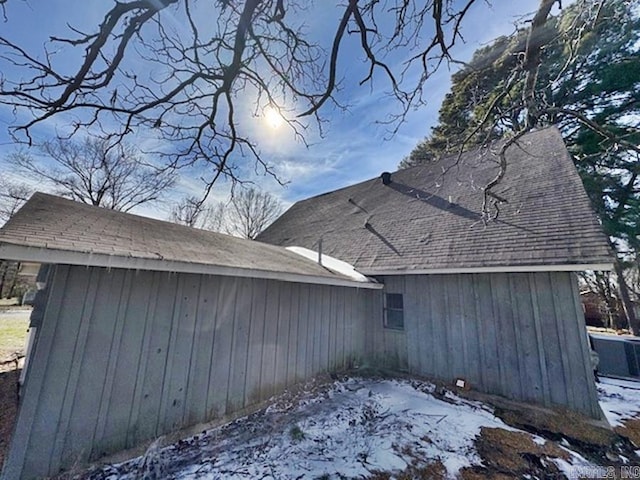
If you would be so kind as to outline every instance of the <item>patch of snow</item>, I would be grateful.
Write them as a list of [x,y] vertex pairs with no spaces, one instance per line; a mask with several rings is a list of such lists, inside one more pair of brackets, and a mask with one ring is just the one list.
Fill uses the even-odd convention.
[[615,478],[612,474],[612,467],[601,466],[592,464],[582,457],[574,452],[569,452],[573,455],[570,461],[566,461],[560,458],[552,459],[552,460],[561,472],[570,480],[575,480],[585,478]]
[[[415,380],[386,380],[351,378],[293,397],[285,395],[276,398],[268,408],[162,449],[152,448],[146,455],[121,464],[104,466],[96,478],[115,480],[134,480],[147,471],[161,472],[164,477],[179,480],[214,479],[316,479],[324,476],[328,478],[366,478],[379,471],[397,474],[412,464],[419,466],[438,461],[446,468],[448,477],[455,478],[461,468],[483,464],[475,448],[475,441],[482,427],[519,431],[496,417],[492,408],[483,403],[464,399],[449,391],[440,396],[432,383]],[[640,410],[640,383],[605,380],[599,386],[603,408],[617,419],[633,415]],[[550,459],[568,478],[578,478],[579,472],[599,472],[599,467],[570,449],[570,445],[564,438],[560,445],[570,456],[568,460]],[[542,437],[532,435],[533,441],[540,446],[546,442]]]
[[604,412],[607,419],[612,426],[621,426],[624,420],[635,417],[640,411],[640,382],[621,380],[605,377],[600,377],[600,381],[597,385],[600,406]]
[[[335,273],[337,273],[348,277],[353,280],[361,282],[372,282],[369,278],[356,271],[354,267],[348,263],[337,259],[328,255],[322,254],[321,259],[321,265]],[[318,260],[318,252],[303,247],[291,246],[285,249],[302,256],[315,262]]]
[[[163,473],[179,480],[192,480],[205,478],[246,479],[260,478],[277,479],[314,479],[325,475],[331,478],[359,478],[371,476],[374,471],[398,472],[415,462],[422,465],[440,460],[451,478],[462,468],[482,463],[473,446],[481,427],[512,429],[495,416],[490,408],[483,404],[464,400],[452,394],[441,400],[431,395],[433,385],[419,381],[351,379],[344,382],[336,382],[328,391],[310,396],[298,402],[277,402],[267,409],[166,448],[160,454],[163,458]],[[137,466],[147,465],[144,456],[119,465],[112,465],[102,478],[125,480],[134,479],[138,473]],[[154,462],[158,461],[158,452],[153,451]]]

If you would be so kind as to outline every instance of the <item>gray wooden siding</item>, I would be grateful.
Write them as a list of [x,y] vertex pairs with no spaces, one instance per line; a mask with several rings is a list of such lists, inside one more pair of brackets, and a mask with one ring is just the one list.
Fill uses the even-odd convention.
[[[384,277],[385,291],[404,293],[406,355],[410,372],[451,382],[458,378],[465,378],[474,389],[515,399],[549,405],[565,406],[597,418],[600,414],[593,374],[590,365],[587,337],[575,277],[569,272],[511,273],[393,276]],[[374,347],[386,354],[382,361],[390,362],[402,355],[402,342],[391,343],[389,338],[392,334],[379,323],[372,335]]]
[[27,375],[15,434],[3,474],[8,478],[30,478],[58,473],[59,469],[129,447],[177,429],[215,419],[261,401],[288,386],[324,371],[343,369],[364,358],[366,322],[381,294],[379,290],[311,285],[257,279],[61,266],[52,268],[47,306]]
[[[379,300],[373,307],[374,309],[371,313],[371,320],[376,326],[372,332],[371,353],[370,358],[375,362],[384,365],[385,368],[405,371],[408,369],[407,346],[407,336],[406,331],[407,323],[405,314],[405,330],[403,331],[384,327],[385,318],[384,309],[384,300],[381,295]],[[398,293],[403,294],[405,304],[404,307],[406,312],[406,302],[410,300],[405,293],[405,276],[390,276],[384,278],[384,293]]]

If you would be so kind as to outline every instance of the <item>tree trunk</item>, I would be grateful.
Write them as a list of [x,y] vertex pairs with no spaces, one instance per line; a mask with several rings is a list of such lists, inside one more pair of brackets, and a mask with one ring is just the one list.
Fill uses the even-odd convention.
[[628,287],[624,278],[622,265],[620,260],[616,258],[614,265],[616,274],[618,279],[618,286],[623,310],[627,318],[630,331],[635,336],[640,336],[640,324],[636,316],[633,304],[630,297]]
[[17,284],[18,276],[21,266],[21,262],[18,262],[15,264],[15,268],[11,282],[10,290],[9,291],[8,298],[13,298],[16,285]]
[[0,298],[3,298],[2,295],[6,278],[8,267],[8,262],[4,261],[1,262],[2,273],[0,276]]

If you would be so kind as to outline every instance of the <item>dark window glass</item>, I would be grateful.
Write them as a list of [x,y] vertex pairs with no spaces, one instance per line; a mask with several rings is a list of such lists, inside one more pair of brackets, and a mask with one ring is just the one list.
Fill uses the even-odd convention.
[[386,294],[386,311],[385,326],[388,328],[402,330],[404,329],[403,297],[402,294]]

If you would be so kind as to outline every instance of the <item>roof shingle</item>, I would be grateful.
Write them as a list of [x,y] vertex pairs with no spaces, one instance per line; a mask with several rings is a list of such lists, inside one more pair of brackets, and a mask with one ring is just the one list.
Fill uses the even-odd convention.
[[268,278],[279,278],[277,274],[284,274],[288,280],[315,283],[304,278],[326,279],[329,284],[348,284],[355,283],[348,277],[334,273],[311,261],[284,248],[116,211],[97,207],[42,193],[36,193],[0,230],[0,256],[6,255],[10,247],[20,247],[18,260],[47,261],[40,258],[47,258],[53,263],[71,263],[104,266],[121,266],[154,270],[170,270],[175,267],[181,271],[206,272],[215,267],[224,271],[249,272],[241,276],[264,276]]
[[322,237],[322,252],[353,264],[362,273],[399,270],[439,270],[472,268],[611,264],[612,259],[607,242],[560,134],[555,127],[526,134],[507,150],[508,166],[504,180],[492,191],[509,202],[501,204],[498,219],[485,224],[481,218],[483,188],[498,172],[497,157],[489,147],[393,173],[391,185],[386,186],[377,178],[298,202],[257,238],[261,241],[284,246],[295,245],[315,249]]

